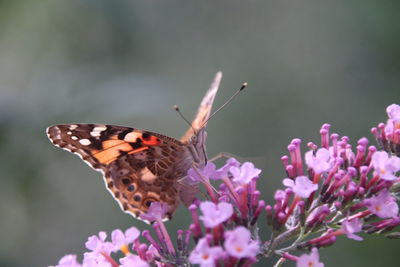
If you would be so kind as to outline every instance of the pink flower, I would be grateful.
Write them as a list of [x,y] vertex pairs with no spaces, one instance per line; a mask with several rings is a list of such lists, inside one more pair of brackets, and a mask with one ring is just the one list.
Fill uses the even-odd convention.
[[396,104],[392,104],[387,107],[386,111],[388,115],[389,119],[393,120],[395,122],[400,122],[400,106]]
[[219,258],[223,256],[223,250],[220,246],[214,247],[210,247],[209,245],[206,237],[200,239],[197,244],[195,248],[191,253],[189,257],[189,259],[190,263],[194,264],[198,264],[202,267],[214,267],[215,265],[215,261]]
[[240,167],[241,163],[234,158],[229,158],[224,166],[217,170],[216,169],[215,175],[215,179],[220,179],[224,177],[227,177],[229,171],[231,167]]
[[49,266],[52,267],[81,267],[82,265],[77,261],[76,256],[77,255],[66,255],[61,258],[56,266]]
[[385,190],[380,191],[378,195],[364,200],[364,202],[367,206],[369,210],[379,217],[382,218],[392,218],[397,217],[399,210],[399,208],[394,197],[392,197],[390,193],[387,189],[383,189]]
[[140,233],[140,232],[136,227],[132,227],[128,229],[124,233],[119,229],[114,230],[111,235],[112,244],[113,244],[116,250],[121,249],[134,241],[139,237]]
[[85,254],[84,252],[84,257],[82,266],[85,267],[113,267],[112,265],[102,254],[94,252],[86,252]]
[[104,252],[108,254],[110,254],[112,252],[116,251],[113,245],[109,242],[105,242],[107,235],[105,232],[99,232],[98,236],[94,235],[89,237],[87,242],[85,244],[86,248],[96,253],[99,253]]
[[[190,169],[189,170],[187,174],[191,181],[194,182],[201,182],[205,179],[206,181],[210,179],[214,179],[214,175],[216,170],[216,167],[214,163],[210,162],[208,162],[205,167],[201,170],[198,170],[198,171],[192,168]],[[198,172],[200,172],[201,176],[200,176]]]
[[324,264],[320,262],[319,261],[319,257],[318,250],[315,248],[313,248],[310,254],[304,254],[298,258],[296,266],[299,267],[324,267]]
[[378,151],[373,154],[371,161],[371,163],[374,168],[376,172],[382,179],[390,181],[396,180],[397,178],[395,175],[396,172],[400,170],[400,158],[393,156],[389,157],[388,153],[384,151]]
[[393,105],[388,106],[386,110],[387,114],[389,118],[385,126],[384,131],[387,138],[392,141],[395,141],[394,135],[396,135],[395,131],[400,128],[400,106],[395,104],[391,104]]
[[354,240],[359,241],[363,240],[363,238],[359,236],[354,234],[355,233],[360,232],[362,229],[362,222],[357,218],[354,219],[350,221],[346,219],[342,222],[341,230],[345,233],[347,237]]
[[226,251],[232,256],[238,258],[252,257],[256,257],[256,256],[259,251],[259,240],[251,240],[251,235],[249,230],[242,226],[239,226],[233,230],[225,232],[225,239],[224,246]]
[[148,267],[150,266],[146,261],[142,260],[139,256],[131,254],[119,260],[121,264],[120,267]]
[[318,218],[324,214],[328,214],[330,213],[330,209],[329,209],[328,205],[324,204],[326,205],[322,205],[312,210],[310,214],[308,216],[306,220],[307,223],[317,220]]
[[155,258],[161,258],[161,257],[157,249],[151,244],[148,248],[148,250],[146,252],[146,256],[149,261],[155,260]]
[[308,198],[312,192],[316,191],[318,189],[318,185],[313,183],[308,177],[304,176],[297,176],[294,181],[290,178],[286,178],[283,180],[283,184],[288,187],[290,187],[293,191],[297,195],[303,198]]
[[386,124],[384,130],[386,137],[386,138],[391,139],[393,138],[394,128],[393,129],[394,123],[394,121],[390,119],[388,119]]
[[323,148],[319,148],[321,149],[318,149],[314,157],[314,151],[309,151],[305,153],[305,161],[309,168],[313,169],[316,174],[318,174],[329,171],[332,167],[331,156],[330,158],[330,153],[327,149]]
[[200,208],[204,216],[200,216],[200,218],[203,222],[206,227],[211,228],[212,228],[224,222],[230,218],[232,216],[233,212],[233,208],[231,204],[225,202],[221,202],[216,205],[215,203],[209,201],[205,201],[200,204]]
[[257,178],[261,172],[261,170],[256,168],[253,164],[254,163],[246,162],[240,167],[232,166],[230,169],[231,174],[233,175],[233,181],[237,183],[242,185],[247,184],[254,178]]
[[149,209],[148,209],[147,213],[141,214],[140,217],[142,219],[151,222],[164,219],[165,215],[168,211],[169,209],[169,205],[165,203],[156,202],[152,202]]

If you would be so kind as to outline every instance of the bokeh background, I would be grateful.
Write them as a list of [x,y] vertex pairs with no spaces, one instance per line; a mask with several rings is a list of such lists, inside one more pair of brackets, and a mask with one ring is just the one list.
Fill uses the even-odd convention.
[[[400,1],[319,1],[315,0],[263,1],[113,1],[99,0],[39,1],[1,0],[0,6],[0,266],[44,266],[56,263],[66,253],[82,253],[87,237],[101,230],[124,229],[132,225],[145,229],[146,225],[121,212],[117,204],[105,189],[99,173],[94,172],[77,157],[52,146],[44,133],[48,125],[71,122],[92,122],[134,126],[178,137],[186,130],[186,125],[170,107],[178,103],[186,117],[192,117],[215,72],[220,69],[225,73],[215,105],[220,105],[246,80],[249,84],[248,89],[208,124],[208,149],[210,156],[225,151],[253,161],[263,170],[261,187],[264,199],[270,200],[274,190],[281,186],[281,179],[285,176],[279,160],[291,139],[298,137],[305,143],[319,140],[319,127],[326,122],[332,124],[332,130],[350,137],[354,146],[357,139],[364,136],[371,138],[369,128],[386,119],[385,109],[387,105],[400,102]],[[321,250],[321,257],[327,266],[398,266],[399,241],[368,235],[365,242],[358,243],[341,237],[334,247]],[[173,231],[189,224],[186,210],[180,207],[173,222],[166,225]],[[274,261],[268,261],[263,266],[272,265]]]

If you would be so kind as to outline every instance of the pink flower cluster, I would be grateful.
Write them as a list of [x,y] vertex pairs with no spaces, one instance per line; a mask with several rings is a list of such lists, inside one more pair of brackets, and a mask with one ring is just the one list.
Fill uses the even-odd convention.
[[[202,266],[214,266],[219,262],[231,267],[237,264],[248,266],[257,261],[257,256],[260,252],[260,242],[255,235],[254,227],[262,210],[265,206],[265,201],[259,200],[260,192],[256,190],[256,182],[261,171],[251,163],[241,164],[231,157],[223,167],[217,170],[213,163],[208,163],[203,170],[190,170],[188,174],[192,180],[198,179],[203,182],[209,194],[210,200],[196,201],[189,208],[193,222],[186,231],[178,230],[175,246],[163,220],[164,216],[168,209],[167,204],[157,203],[152,203],[147,213],[140,216],[145,220],[152,222],[156,238],[147,229],[141,233],[148,244],[140,242],[138,238],[140,234],[139,230],[133,227],[129,229],[124,233],[119,229],[112,232],[111,242],[106,241],[106,233],[100,232],[98,236],[89,237],[86,248],[92,251],[85,253],[82,264],[78,263],[75,255],[67,255],[61,259],[57,267],[78,266],[149,266],[154,263],[158,266],[181,266],[188,262]],[[218,191],[211,187],[210,179],[223,181]],[[189,251],[190,239],[195,241],[195,247]],[[121,251],[126,257],[115,260]]]
[[380,122],[377,127],[372,128],[371,131],[375,136],[378,142],[382,149],[390,153],[400,156],[400,106],[396,104],[391,104],[393,105],[388,106],[386,110],[388,117],[386,124]]
[[[125,233],[118,229],[113,231],[111,237],[111,241],[106,241],[107,235],[105,232],[98,232],[100,234],[89,237],[85,245],[89,252],[84,253],[83,262],[81,265],[77,260],[76,255],[67,255],[61,258],[57,266],[58,267],[79,267],[83,266],[88,267],[93,267],[97,266],[110,267],[118,266],[125,267],[135,266],[140,267],[148,267],[149,265],[146,260],[146,257],[150,257],[153,255],[142,255],[142,257],[130,253],[129,245],[133,243],[133,248],[143,251],[140,247],[138,239],[140,234],[139,230],[133,227],[126,230]],[[110,254],[119,252],[120,251],[124,253],[125,257],[119,259],[120,264],[118,264]]]
[[[233,158],[228,159],[225,165],[218,169],[214,163],[210,162],[202,169],[193,168],[188,173],[188,177],[195,182],[202,182],[207,192],[207,199],[202,201],[198,199],[188,208],[192,221],[187,230],[179,230],[173,239],[162,219],[168,208],[165,204],[152,203],[148,213],[141,216],[144,220],[153,222],[154,234],[147,230],[141,232],[133,227],[124,232],[117,230],[112,232],[110,241],[106,241],[106,235],[103,231],[96,236],[89,237],[85,247],[90,251],[83,255],[82,264],[78,262],[75,255],[65,255],[56,266],[64,267],[71,266],[185,266],[192,264],[209,267],[216,266],[249,266],[261,259],[279,255],[277,266],[285,261],[295,261],[298,267],[307,266],[325,266],[319,260],[318,248],[326,247],[335,243],[340,235],[358,241],[364,240],[358,233],[381,234],[391,237],[396,237],[396,233],[390,233],[400,222],[398,202],[400,189],[400,180],[397,174],[400,168],[400,105],[390,105],[387,110],[389,118],[386,124],[382,123],[372,130],[380,147],[371,146],[366,138],[361,138],[354,149],[348,137],[330,133],[330,125],[324,124],[320,131],[321,141],[319,145],[311,142],[307,144],[308,149],[303,158],[300,139],[295,139],[288,145],[288,155],[281,157],[286,176],[283,180],[284,189],[277,190],[274,195],[274,202],[269,204],[260,199],[261,193],[257,188],[257,182],[262,171],[247,161],[242,164]],[[263,227],[270,227],[272,235],[268,238],[260,236],[259,229]],[[291,254],[300,249],[309,249],[312,253],[299,256]],[[266,225],[259,222],[260,214],[268,219]],[[216,183],[220,184],[216,190],[212,185]],[[118,259],[118,254],[124,256]]]

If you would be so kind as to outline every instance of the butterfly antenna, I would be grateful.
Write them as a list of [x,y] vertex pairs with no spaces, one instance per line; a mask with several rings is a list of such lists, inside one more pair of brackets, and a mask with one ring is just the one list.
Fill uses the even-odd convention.
[[181,112],[178,105],[174,105],[173,108],[180,116],[193,130],[194,133],[196,133],[196,131],[193,127],[192,125]]
[[201,128],[203,128],[204,125],[216,114],[227,105],[241,92],[248,86],[247,82],[246,82],[242,84],[242,85],[229,99],[215,111],[210,115],[208,119],[204,122]]

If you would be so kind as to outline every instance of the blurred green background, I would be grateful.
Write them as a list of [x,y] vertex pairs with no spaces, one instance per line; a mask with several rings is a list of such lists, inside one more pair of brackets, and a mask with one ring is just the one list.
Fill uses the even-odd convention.
[[[0,8],[0,266],[44,266],[56,263],[66,253],[82,254],[87,237],[101,230],[124,229],[132,225],[143,229],[148,226],[123,213],[104,187],[100,174],[91,170],[77,157],[53,147],[46,137],[44,128],[53,124],[77,122],[105,123],[138,127],[180,138],[187,126],[170,107],[178,103],[186,117],[192,117],[215,72],[222,69],[224,76],[215,105],[220,105],[246,80],[250,87],[208,124],[208,155],[226,151],[253,161],[263,170],[261,186],[264,199],[269,200],[285,176],[279,160],[291,138],[300,137],[305,145],[309,141],[319,142],[319,127],[326,122],[332,124],[333,131],[350,137],[354,146],[358,138],[365,136],[371,139],[370,128],[386,118],[385,107],[400,100],[400,1],[302,1],[109,1],[103,0],[35,1],[1,0]],[[365,242],[360,243],[341,237],[334,247],[320,251],[322,260],[328,266],[398,266],[400,242],[369,235]],[[180,207],[173,222],[166,225],[174,232],[178,227],[185,228],[189,223],[186,210]]]

